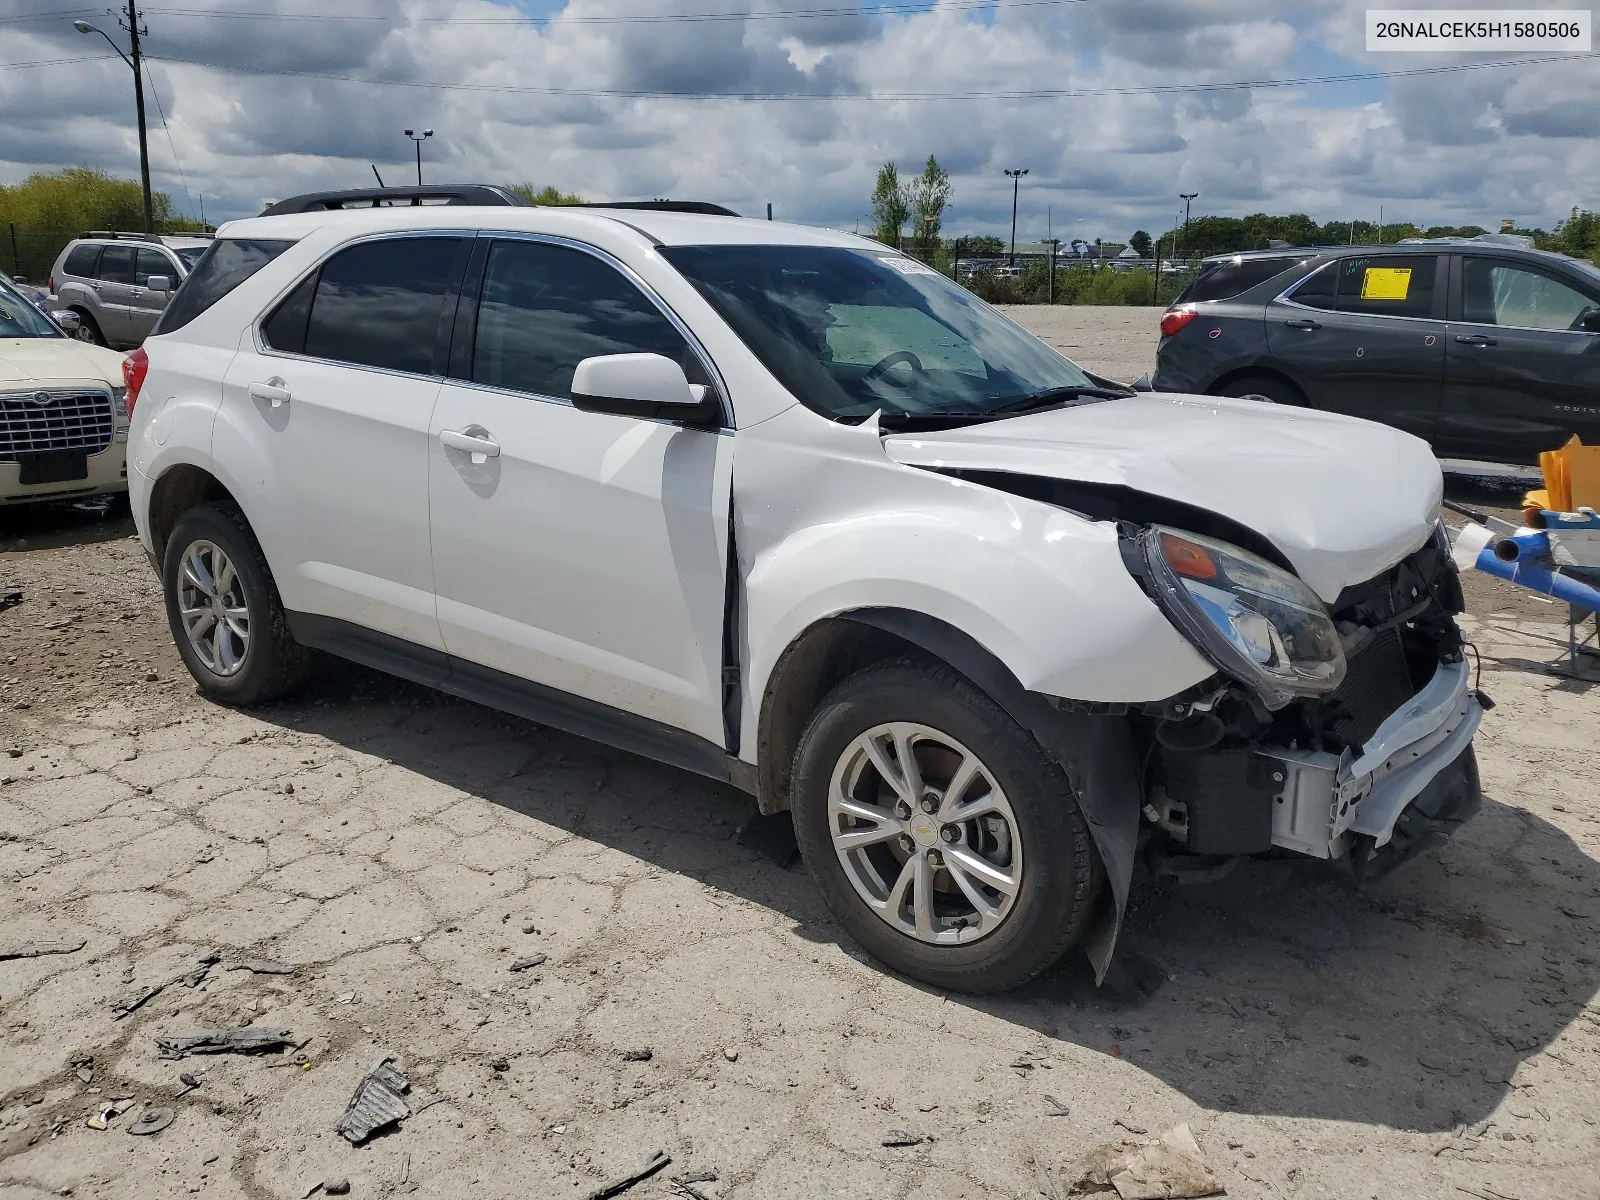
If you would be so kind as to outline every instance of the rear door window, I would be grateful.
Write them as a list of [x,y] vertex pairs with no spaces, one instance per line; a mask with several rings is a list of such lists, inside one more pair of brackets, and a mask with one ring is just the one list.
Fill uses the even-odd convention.
[[130,285],[134,284],[135,248],[127,245],[110,245],[103,247],[98,266],[98,278],[105,282]]
[[446,302],[471,239],[456,237],[427,236],[383,239],[353,246],[333,256],[321,269],[306,328],[305,353],[309,356],[412,374],[433,374]]
[[1200,274],[1180,295],[1174,303],[1211,301],[1232,298],[1284,272],[1305,259],[1303,254],[1299,256],[1229,259],[1203,265]]
[[155,328],[154,334],[170,333],[185,326],[293,245],[293,240],[242,239],[227,238],[213,242],[169,302]]
[[64,265],[64,273],[81,277],[95,277],[101,248],[98,244],[80,243],[71,250]]
[[1328,264],[1310,275],[1291,290],[1287,298],[1297,304],[1324,310],[1334,310],[1338,276],[1336,264]]
[[1360,256],[1339,260],[1336,308],[1340,311],[1352,313],[1426,318],[1433,315],[1435,287],[1439,255],[1385,255],[1372,257]]

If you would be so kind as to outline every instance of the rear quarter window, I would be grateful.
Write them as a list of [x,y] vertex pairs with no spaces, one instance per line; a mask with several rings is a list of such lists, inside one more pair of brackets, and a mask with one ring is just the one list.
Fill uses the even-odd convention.
[[1306,259],[1304,255],[1278,258],[1230,259],[1204,265],[1196,279],[1182,292],[1174,303],[1195,302],[1228,299],[1238,295],[1288,270]]
[[188,324],[292,246],[293,240],[228,238],[215,241],[203,254],[165,309],[153,332],[158,335],[172,332]]
[[101,247],[97,244],[81,243],[72,248],[68,255],[63,269],[66,274],[83,277],[94,277]]

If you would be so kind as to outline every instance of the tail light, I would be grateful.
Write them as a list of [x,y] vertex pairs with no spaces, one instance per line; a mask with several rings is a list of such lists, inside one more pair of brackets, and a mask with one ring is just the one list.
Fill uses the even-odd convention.
[[47,277],[47,289],[50,294],[57,294],[57,290],[53,275],[53,273]]
[[1159,325],[1162,337],[1169,337],[1175,335],[1190,323],[1198,315],[1193,307],[1183,306],[1176,308],[1170,309],[1163,313]]
[[143,347],[139,347],[126,356],[122,365],[122,369],[126,387],[125,401],[127,412],[131,416],[149,369],[149,362],[147,352]]

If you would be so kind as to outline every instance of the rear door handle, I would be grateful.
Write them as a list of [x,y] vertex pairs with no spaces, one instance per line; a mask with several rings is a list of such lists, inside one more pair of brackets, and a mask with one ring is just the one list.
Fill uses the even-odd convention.
[[1310,319],[1290,319],[1285,321],[1286,327],[1294,329],[1313,331],[1321,328],[1321,323]]
[[480,465],[489,458],[500,456],[500,445],[487,436],[475,436],[461,431],[445,430],[439,433],[439,441],[447,448],[469,453],[473,464]]
[[1457,335],[1454,339],[1457,344],[1485,347],[1493,346],[1497,344],[1496,340],[1483,335]]
[[252,398],[268,401],[273,409],[288,404],[292,395],[281,377],[275,377],[270,380],[262,382],[253,382],[248,385],[248,393]]

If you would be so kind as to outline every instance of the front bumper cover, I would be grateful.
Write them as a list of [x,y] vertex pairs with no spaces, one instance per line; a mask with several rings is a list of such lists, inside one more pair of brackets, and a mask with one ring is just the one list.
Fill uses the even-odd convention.
[[[1260,752],[1274,762],[1273,845],[1320,858],[1339,858],[1350,852],[1358,837],[1367,837],[1367,853],[1384,848],[1395,836],[1403,815],[1449,769],[1470,758],[1470,744],[1482,717],[1483,701],[1468,685],[1468,667],[1464,661],[1440,663],[1431,682],[1381,724],[1357,755],[1266,747]],[[1452,827],[1476,809],[1477,778],[1473,770],[1471,801],[1453,798],[1450,810],[1470,809],[1451,822]]]

